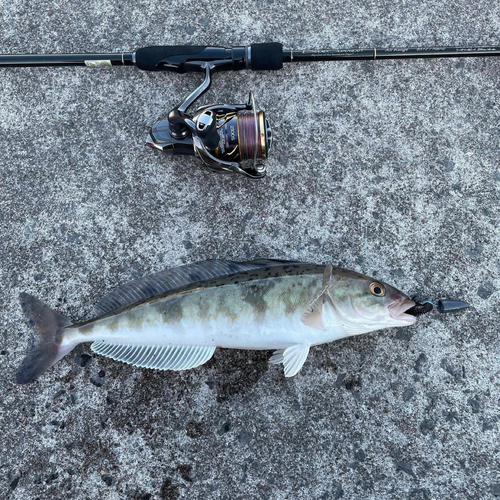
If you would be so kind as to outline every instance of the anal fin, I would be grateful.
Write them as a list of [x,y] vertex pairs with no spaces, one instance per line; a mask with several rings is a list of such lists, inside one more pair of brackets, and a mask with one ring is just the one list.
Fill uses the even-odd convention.
[[275,351],[269,360],[269,364],[278,364],[283,363],[285,377],[292,377],[298,373],[302,367],[308,355],[310,347],[310,344],[297,344],[284,349],[279,349]]
[[210,346],[144,345],[113,344],[102,341],[96,341],[91,345],[91,349],[98,354],[139,367],[162,370],[172,370],[177,371],[190,369],[202,365],[212,357],[216,347]]

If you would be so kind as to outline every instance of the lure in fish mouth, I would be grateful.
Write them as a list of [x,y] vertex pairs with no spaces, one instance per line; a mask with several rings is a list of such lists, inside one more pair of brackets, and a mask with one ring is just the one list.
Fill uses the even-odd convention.
[[283,364],[285,376],[290,377],[298,373],[306,360],[310,347],[343,338],[386,328],[412,325],[416,320],[414,312],[417,304],[400,291],[382,282],[349,270],[301,262],[260,259],[249,262],[212,260],[179,267],[134,280],[115,289],[101,299],[94,308],[94,317],[81,323],[74,323],[29,294],[20,294],[22,310],[39,333],[39,342],[23,361],[17,373],[17,382],[23,384],[35,379],[81,343],[92,342],[91,349],[96,353],[140,367],[162,370],[185,370],[199,366],[209,361],[217,347],[256,350],[274,350],[270,364]]
[[412,310],[417,306],[416,302],[404,296],[401,300],[397,301],[391,306],[389,306],[389,313],[392,318],[403,323],[401,326],[414,324],[416,321],[416,315],[412,314]]
[[407,310],[406,314],[412,315],[416,317],[427,313],[431,311],[432,311],[433,307],[434,307],[432,302],[428,301],[426,302],[420,303],[414,302],[414,306]]

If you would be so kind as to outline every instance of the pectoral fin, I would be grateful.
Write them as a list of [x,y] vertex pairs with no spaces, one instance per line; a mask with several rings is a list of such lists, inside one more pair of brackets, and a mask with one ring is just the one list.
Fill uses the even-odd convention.
[[306,310],[302,315],[301,321],[306,325],[313,328],[323,330],[325,327],[323,319],[323,306],[330,284],[331,277],[333,269],[331,265],[326,265],[323,277],[322,289],[319,291],[311,302]]
[[297,344],[284,349],[280,349],[275,351],[269,361],[272,364],[278,364],[283,363],[285,377],[292,377],[298,373],[302,367],[308,355],[310,347],[310,344]]
[[301,321],[306,325],[313,328],[323,330],[325,327],[323,319],[323,312],[324,294],[322,293],[312,301],[309,305],[306,311],[302,314]]

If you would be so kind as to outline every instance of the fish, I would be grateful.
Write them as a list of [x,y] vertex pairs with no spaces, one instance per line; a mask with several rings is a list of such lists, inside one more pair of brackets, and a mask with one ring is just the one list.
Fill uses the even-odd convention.
[[74,323],[30,294],[21,293],[20,304],[25,315],[38,334],[38,341],[21,363],[16,375],[16,383],[24,384],[36,379],[81,343],[91,343],[91,350],[98,354],[139,367],[160,370],[185,370],[195,368],[209,361],[217,348],[256,350],[273,350],[269,364],[283,364],[285,377],[295,376],[301,369],[308,356],[311,347],[344,338],[387,328],[409,326],[416,322],[416,316],[408,313],[417,304],[403,293],[387,284],[359,273],[329,265],[282,260],[258,259],[246,262],[209,260],[173,268],[133,280],[110,291],[94,307],[94,317],[79,323]]

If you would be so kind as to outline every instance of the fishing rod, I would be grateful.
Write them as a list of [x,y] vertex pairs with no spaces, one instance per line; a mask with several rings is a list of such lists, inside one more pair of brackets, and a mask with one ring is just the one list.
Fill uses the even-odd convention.
[[167,71],[179,73],[198,72],[204,74],[204,81],[164,118],[153,125],[147,138],[146,145],[173,155],[194,155],[213,171],[239,173],[252,178],[261,178],[267,173],[263,161],[267,158],[272,145],[272,131],[264,112],[257,109],[251,91],[247,104],[218,104],[199,107],[194,113],[188,113],[188,109],[210,86],[213,72],[227,70],[280,70],[285,63],[324,61],[336,61],[462,57],[500,56],[500,46],[460,47],[430,47],[389,49],[385,48],[304,50],[283,49],[282,44],[272,42],[227,48],[221,47],[184,45],[174,46],[154,46],[141,48],[133,52],[82,54],[0,54],[0,67],[71,66],[85,66],[93,68],[103,68],[113,66],[134,66],[145,71]]

